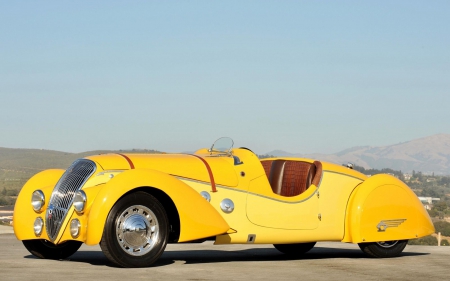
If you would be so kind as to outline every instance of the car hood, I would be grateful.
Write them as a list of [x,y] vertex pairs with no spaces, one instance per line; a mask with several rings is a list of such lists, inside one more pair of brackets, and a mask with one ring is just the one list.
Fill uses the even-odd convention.
[[160,171],[174,176],[206,182],[210,182],[210,177],[207,166],[210,168],[216,184],[228,186],[238,186],[238,179],[234,168],[233,159],[229,157],[209,157],[186,154],[105,154],[85,157],[95,162],[104,170],[118,170],[141,169],[150,169]]

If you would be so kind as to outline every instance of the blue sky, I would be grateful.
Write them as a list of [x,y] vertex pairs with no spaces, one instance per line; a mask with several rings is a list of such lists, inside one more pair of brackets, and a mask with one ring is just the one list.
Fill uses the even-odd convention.
[[378,146],[392,144],[440,133],[450,133],[450,1],[130,1],[0,1],[0,147],[39,148],[76,152],[99,149],[146,148],[172,152],[193,150],[210,145],[219,136],[233,137],[236,145],[248,147],[259,153],[280,149],[296,153],[333,153],[353,146],[366,145]]

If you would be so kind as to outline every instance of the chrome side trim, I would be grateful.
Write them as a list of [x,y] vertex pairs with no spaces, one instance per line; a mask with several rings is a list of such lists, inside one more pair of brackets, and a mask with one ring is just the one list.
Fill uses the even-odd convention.
[[355,176],[354,176],[339,172],[328,170],[323,170],[323,174],[325,172],[337,174],[344,176],[350,177],[356,179],[363,181],[366,180]]
[[[223,186],[219,185],[216,185],[217,188],[225,189],[246,194],[255,196],[260,197],[274,201],[281,202],[288,204],[294,204],[301,203],[308,200],[315,195],[319,191],[319,187],[317,187],[315,192],[314,192],[309,196],[308,197],[298,201],[287,201],[279,199],[274,198],[267,196],[251,192],[230,187]],[[187,181],[208,185],[209,184],[201,181],[180,177],[179,176],[175,176],[177,179]]]
[[[265,195],[259,194],[238,189],[231,187],[224,186],[216,184],[216,188],[218,188],[230,190],[237,192],[246,193],[246,194],[255,196],[260,197],[274,201],[281,202],[288,204],[296,204],[304,202],[308,200],[319,192],[325,173],[332,173],[337,174],[359,180],[359,181],[363,182],[365,180],[354,176],[343,173],[327,170],[323,170],[319,184],[320,185],[316,187],[316,191],[306,198],[302,199],[298,201],[287,201],[270,197]],[[208,185],[209,183],[193,179],[176,176],[174,174],[174,177],[180,180],[188,181]],[[266,175],[261,175],[264,176]],[[357,186],[356,184],[355,187]]]

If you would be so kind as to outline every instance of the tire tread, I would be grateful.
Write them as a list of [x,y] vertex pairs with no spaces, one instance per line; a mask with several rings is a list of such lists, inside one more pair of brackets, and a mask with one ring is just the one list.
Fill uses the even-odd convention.
[[[158,200],[153,196],[145,192],[139,191],[127,195],[120,199],[113,207],[108,215],[100,244],[102,251],[109,261],[121,267],[147,267],[154,263],[163,253],[167,243],[169,230],[168,226],[169,224],[168,218],[164,208]],[[156,245],[155,251],[151,257],[149,253],[140,257],[129,256],[124,252],[117,243],[115,235],[115,219],[120,210],[131,204],[140,204],[145,205],[154,211],[155,215],[159,214],[158,221],[160,228],[161,235],[159,245]]]
[[384,248],[374,242],[370,243],[360,243],[358,244],[361,250],[366,254],[371,257],[376,258],[390,258],[399,256],[407,245],[408,240],[399,240],[398,243],[391,248]]
[[287,244],[274,244],[274,247],[279,251],[287,255],[294,256],[299,256],[309,251],[315,246],[316,242],[310,242],[308,243]]
[[40,239],[36,239],[34,240],[24,240],[22,241],[25,247],[31,254],[42,259],[64,259],[74,254],[81,246],[83,242],[75,241],[67,241],[61,244],[57,245],[52,244],[51,242]]

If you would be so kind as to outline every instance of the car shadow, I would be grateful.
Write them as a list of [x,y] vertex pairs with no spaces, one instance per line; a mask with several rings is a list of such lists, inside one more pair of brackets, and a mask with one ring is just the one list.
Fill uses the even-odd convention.
[[[309,252],[303,255],[296,257],[285,255],[273,248],[263,248],[247,249],[235,251],[217,250],[187,250],[183,251],[173,250],[165,251],[158,261],[151,266],[156,267],[165,266],[176,263],[187,264],[198,264],[236,262],[255,262],[294,260],[310,260],[333,259],[372,259],[364,254],[360,249],[345,249],[335,248],[315,247]],[[79,251],[70,257],[60,261],[87,263],[96,266],[118,267],[115,264],[111,263],[101,251]],[[399,258],[407,256],[416,256],[429,255],[429,253],[417,252],[403,252]],[[33,255],[29,255],[24,258],[36,259]]]
[[[77,252],[73,255],[65,259],[57,260],[63,262],[72,262],[85,263],[90,264],[94,266],[105,266],[109,267],[120,268],[120,267],[109,261],[105,255],[100,251],[84,251],[82,250]],[[163,260],[159,259],[157,262],[152,265],[152,267],[165,266],[173,263],[176,261],[167,260]],[[41,259],[33,255],[28,255],[23,258],[30,259]]]
[[[331,259],[372,259],[364,254],[360,249],[341,249],[316,247],[309,252],[300,256],[289,256],[281,253],[277,250],[273,248],[266,248],[248,249],[237,251],[209,250],[179,251],[169,251],[164,253],[160,260],[170,259],[171,260],[184,260],[186,264],[211,263],[215,263],[239,261],[243,262],[248,261],[272,261],[295,260],[308,260]],[[403,252],[400,257],[405,256],[414,256],[427,255],[430,253],[407,252]]]

